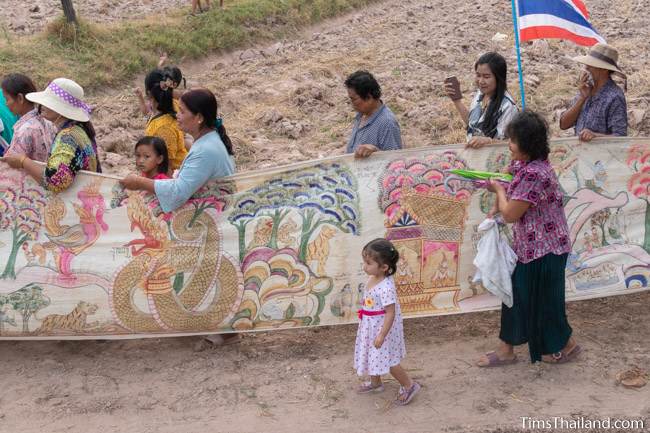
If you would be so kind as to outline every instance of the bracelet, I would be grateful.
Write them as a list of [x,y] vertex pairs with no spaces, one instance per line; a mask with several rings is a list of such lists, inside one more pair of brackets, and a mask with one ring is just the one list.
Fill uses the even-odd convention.
[[20,160],[20,167],[21,169],[24,168],[24,161],[26,160],[27,156],[28,155],[23,154]]

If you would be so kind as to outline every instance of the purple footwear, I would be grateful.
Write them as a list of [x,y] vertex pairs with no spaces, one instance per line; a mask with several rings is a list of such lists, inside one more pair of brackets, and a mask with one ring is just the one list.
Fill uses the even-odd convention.
[[414,381],[412,385],[408,390],[401,386],[398,393],[398,397],[395,401],[395,404],[399,405],[404,406],[410,403],[410,402],[421,389],[421,385]]
[[497,367],[514,364],[518,361],[516,355],[511,359],[500,359],[494,350],[492,352],[485,353],[485,355],[488,360],[488,364],[484,365],[477,364],[479,367],[484,368]]
[[377,393],[384,391],[384,387],[383,383],[378,386],[373,386],[371,382],[362,382],[364,383],[360,384],[356,391],[358,394]]

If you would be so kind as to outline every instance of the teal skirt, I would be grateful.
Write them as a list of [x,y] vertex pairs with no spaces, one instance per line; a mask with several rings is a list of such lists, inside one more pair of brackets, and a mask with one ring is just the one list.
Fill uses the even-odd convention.
[[551,354],[561,351],[566,345],[572,333],[572,329],[569,325],[566,315],[565,302],[565,268],[568,254],[559,255],[549,254],[528,263],[518,262],[512,275],[513,289],[513,304],[512,309],[502,304],[500,339],[506,343],[514,346],[528,343],[531,362],[541,361],[542,354]]

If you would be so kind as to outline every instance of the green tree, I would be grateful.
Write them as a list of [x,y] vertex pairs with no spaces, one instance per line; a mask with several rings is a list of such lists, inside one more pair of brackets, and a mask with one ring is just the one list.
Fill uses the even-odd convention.
[[15,264],[18,252],[24,243],[29,240],[36,240],[42,224],[42,216],[46,203],[42,190],[34,186],[33,182],[27,180],[24,175],[10,176],[5,175],[0,177],[0,231],[12,231],[12,247],[3,272],[0,276],[1,279],[16,279]]
[[337,163],[315,165],[311,167],[298,169],[281,177],[273,178],[239,196],[229,217],[229,221],[237,228],[239,236],[239,257],[242,262],[246,254],[246,228],[249,223],[259,217],[264,216],[271,218],[273,226],[267,247],[277,249],[278,231],[283,219],[293,210],[297,211],[301,218],[301,229],[298,256],[301,261],[305,262],[309,240],[318,227],[327,223],[345,233],[359,234],[360,225],[359,199],[356,179],[347,166]]
[[40,310],[50,305],[51,301],[47,296],[43,294],[43,288],[34,284],[30,284],[17,291],[10,294],[9,297],[9,302],[13,307],[17,311],[22,315],[22,325],[23,333],[25,334],[29,333],[29,321],[34,314]]
[[0,337],[4,331],[4,324],[7,323],[11,324],[12,326],[16,326],[15,320],[11,317],[8,317],[6,310],[9,305],[10,307],[9,297],[6,295],[0,295]]

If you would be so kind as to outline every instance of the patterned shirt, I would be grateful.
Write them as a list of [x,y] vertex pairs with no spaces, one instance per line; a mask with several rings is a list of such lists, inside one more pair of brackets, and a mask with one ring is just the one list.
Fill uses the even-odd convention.
[[542,257],[550,253],[560,255],[571,251],[571,244],[568,226],[563,207],[563,195],[560,189],[556,174],[547,160],[536,160],[526,163],[518,163],[513,161],[510,166],[510,171],[513,175],[513,179],[507,190],[507,197],[511,200],[517,200],[529,202],[530,206],[520,219],[513,224],[513,232],[514,236],[513,249],[517,255],[519,262],[526,263]]
[[55,125],[45,119],[35,109],[20,117],[14,126],[14,135],[10,146],[6,154],[23,154],[33,160],[43,162],[47,161],[51,146],[56,136],[57,130]]
[[380,150],[385,151],[402,149],[401,132],[399,124],[395,116],[388,107],[382,104],[380,108],[371,116],[363,126],[360,126],[362,116],[359,112],[356,116],[351,135],[346,149],[346,153],[354,153],[357,147],[362,144],[370,144],[374,145]]
[[496,129],[493,135],[484,133],[481,127],[484,121],[487,110],[483,111],[482,102],[484,96],[479,90],[474,97],[470,106],[469,112],[467,132],[467,138],[468,142],[473,136],[488,136],[495,139],[500,140],[507,138],[505,131],[507,126],[518,112],[518,109],[511,95],[506,91],[500,107],[496,115],[498,119]]
[[55,139],[44,171],[43,184],[46,189],[53,192],[60,192],[68,188],[72,183],[77,173],[81,170],[96,172],[100,172],[97,156],[95,143],[90,139],[82,127],[73,123],[68,123],[59,131]]
[[[623,91],[611,78],[607,82],[595,95],[591,96],[585,101],[575,126],[575,134],[578,135],[584,129],[588,129],[595,133],[619,136],[627,136],[627,109],[625,96]],[[571,106],[575,106],[581,95],[577,95],[572,102]]]
[[156,195],[164,212],[170,212],[183,205],[201,187],[210,180],[234,174],[235,170],[234,162],[218,134],[215,130],[203,136],[194,142],[189,153],[183,162],[177,177],[169,180],[154,180],[154,187]]
[[176,119],[172,116],[168,114],[155,116],[149,121],[145,130],[145,135],[158,137],[164,140],[167,146],[170,165],[172,170],[178,169],[181,165],[188,153],[185,147],[184,135],[180,130]]

